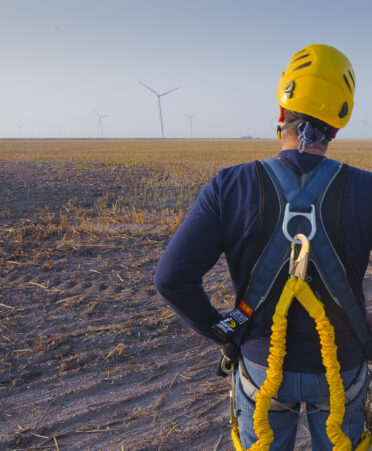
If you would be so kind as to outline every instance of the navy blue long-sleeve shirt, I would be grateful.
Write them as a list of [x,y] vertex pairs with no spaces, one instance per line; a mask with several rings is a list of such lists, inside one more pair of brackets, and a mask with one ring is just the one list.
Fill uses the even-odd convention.
[[[254,162],[249,162],[221,170],[202,190],[188,215],[172,238],[158,264],[154,279],[157,289],[186,323],[204,336],[214,339],[210,327],[221,319],[220,313],[211,305],[202,285],[202,277],[217,261],[221,254],[225,253],[235,293],[241,293],[246,287],[250,258],[254,249],[258,225],[259,191]],[[372,245],[372,210],[371,205],[372,173],[348,166],[341,208],[341,231],[344,250],[350,269],[354,292],[364,309],[362,282],[367,266]],[[319,339],[316,333],[314,322],[299,305],[292,305],[288,315],[287,353],[283,368],[288,371],[307,372],[323,372],[324,368],[321,361]],[[269,350],[270,330],[275,303],[271,302],[255,316],[251,330],[241,349],[243,355],[255,362],[266,365]],[[352,368],[362,361],[362,354],[355,337],[348,326],[342,325],[339,333],[336,327],[336,342],[338,346],[338,356],[343,370]],[[306,173],[312,170],[324,157],[294,150],[281,151],[279,156],[287,160],[298,173]]]

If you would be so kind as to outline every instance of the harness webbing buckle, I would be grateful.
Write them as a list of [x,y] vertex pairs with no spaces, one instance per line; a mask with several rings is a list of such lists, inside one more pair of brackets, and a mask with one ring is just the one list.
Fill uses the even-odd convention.
[[309,212],[290,211],[290,205],[291,204],[287,203],[285,209],[282,227],[283,232],[286,238],[293,243],[300,244],[300,241],[290,235],[288,231],[288,225],[290,221],[293,217],[299,216],[303,216],[310,222],[311,226],[311,231],[308,237],[309,242],[313,238],[316,232],[316,223],[315,208],[314,204],[311,204],[311,211]]
[[[310,250],[310,246],[309,239],[305,235],[301,234],[297,234],[294,238],[296,242],[292,242],[290,260],[289,273],[291,276],[295,276],[303,280],[306,279],[308,264]],[[302,243],[300,251],[297,257],[297,242]]]

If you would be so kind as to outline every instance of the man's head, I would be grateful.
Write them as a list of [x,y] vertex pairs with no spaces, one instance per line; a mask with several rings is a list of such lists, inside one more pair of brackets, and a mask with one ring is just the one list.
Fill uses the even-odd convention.
[[329,142],[335,137],[338,130],[322,121],[307,115],[284,109],[280,106],[280,113],[278,131],[278,138],[282,140],[283,148],[297,148],[301,151],[307,148],[316,146],[321,152],[319,153],[324,153],[327,149]]
[[338,129],[344,127],[350,118],[353,107],[353,98],[355,86],[355,76],[350,61],[340,52],[335,48],[325,45],[315,44],[306,47],[295,54],[290,61],[279,81],[277,95],[281,110],[279,132],[286,129],[286,136],[297,135],[302,150],[313,143],[326,145],[336,134]]

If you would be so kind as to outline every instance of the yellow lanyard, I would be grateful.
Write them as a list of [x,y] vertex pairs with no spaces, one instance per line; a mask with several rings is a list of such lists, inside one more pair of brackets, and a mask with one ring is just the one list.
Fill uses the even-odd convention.
[[[303,246],[297,260],[295,260],[295,246],[292,247],[290,270],[291,276],[285,285],[273,316],[270,353],[268,359],[268,368],[265,381],[256,397],[256,408],[253,416],[254,422],[254,429],[258,439],[249,450],[257,450],[268,451],[274,439],[274,435],[269,423],[268,414],[270,407],[271,398],[276,395],[282,382],[283,374],[282,368],[286,350],[287,315],[293,299],[297,299],[315,321],[317,330],[320,338],[322,360],[326,370],[326,378],[329,385],[330,399],[330,413],[326,422],[326,432],[336,451],[351,451],[352,447],[350,439],[343,433],[341,426],[345,411],[345,396],[343,384],[340,374],[340,365],[337,358],[334,329],[326,315],[323,303],[316,298],[310,287],[305,281],[309,250],[309,241],[302,235],[297,235],[294,239],[300,239]],[[233,423],[232,437],[236,450],[244,451],[239,438],[239,433],[237,425]],[[362,441],[355,450],[368,450],[372,440],[369,432],[362,435]]]
[[330,393],[330,414],[326,423],[327,434],[330,440],[335,446],[335,450],[351,450],[351,440],[340,430],[345,410],[345,400],[344,389],[340,373],[340,367],[337,357],[337,348],[334,341],[335,337],[333,327],[326,316],[323,304],[316,298],[308,284],[303,280],[293,276],[287,281],[275,311],[273,318],[270,353],[268,360],[268,369],[265,381],[256,397],[256,407],[254,415],[254,427],[258,440],[250,449],[255,450],[269,450],[270,444],[274,439],[273,432],[269,425],[268,416],[271,398],[277,394],[283,378],[282,366],[286,350],[287,313],[294,298],[298,300],[316,322],[316,328],[320,337],[322,358],[326,371],[326,376]]

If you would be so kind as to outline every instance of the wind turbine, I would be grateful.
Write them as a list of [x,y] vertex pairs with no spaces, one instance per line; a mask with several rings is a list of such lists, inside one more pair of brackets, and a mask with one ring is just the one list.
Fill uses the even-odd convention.
[[170,90],[163,93],[158,93],[154,90],[140,81],[139,82],[140,84],[149,90],[156,95],[158,99],[159,111],[161,126],[161,131],[163,140],[165,138],[164,134],[163,121],[161,105],[161,97],[167,95],[172,92],[180,88],[181,87],[174,88]]
[[273,135],[274,133],[274,138],[276,137],[276,133],[275,124],[277,121],[276,117],[266,112],[266,114],[270,119],[270,124]]
[[97,127],[98,127],[102,130],[101,131],[102,138],[104,138],[103,129],[103,124],[102,119],[111,116],[109,115],[102,115],[99,113],[92,107],[92,110],[97,114],[98,118]]
[[192,121],[193,117],[198,113],[195,113],[191,115],[183,114],[183,115],[189,119],[190,131],[190,138],[192,138]]

